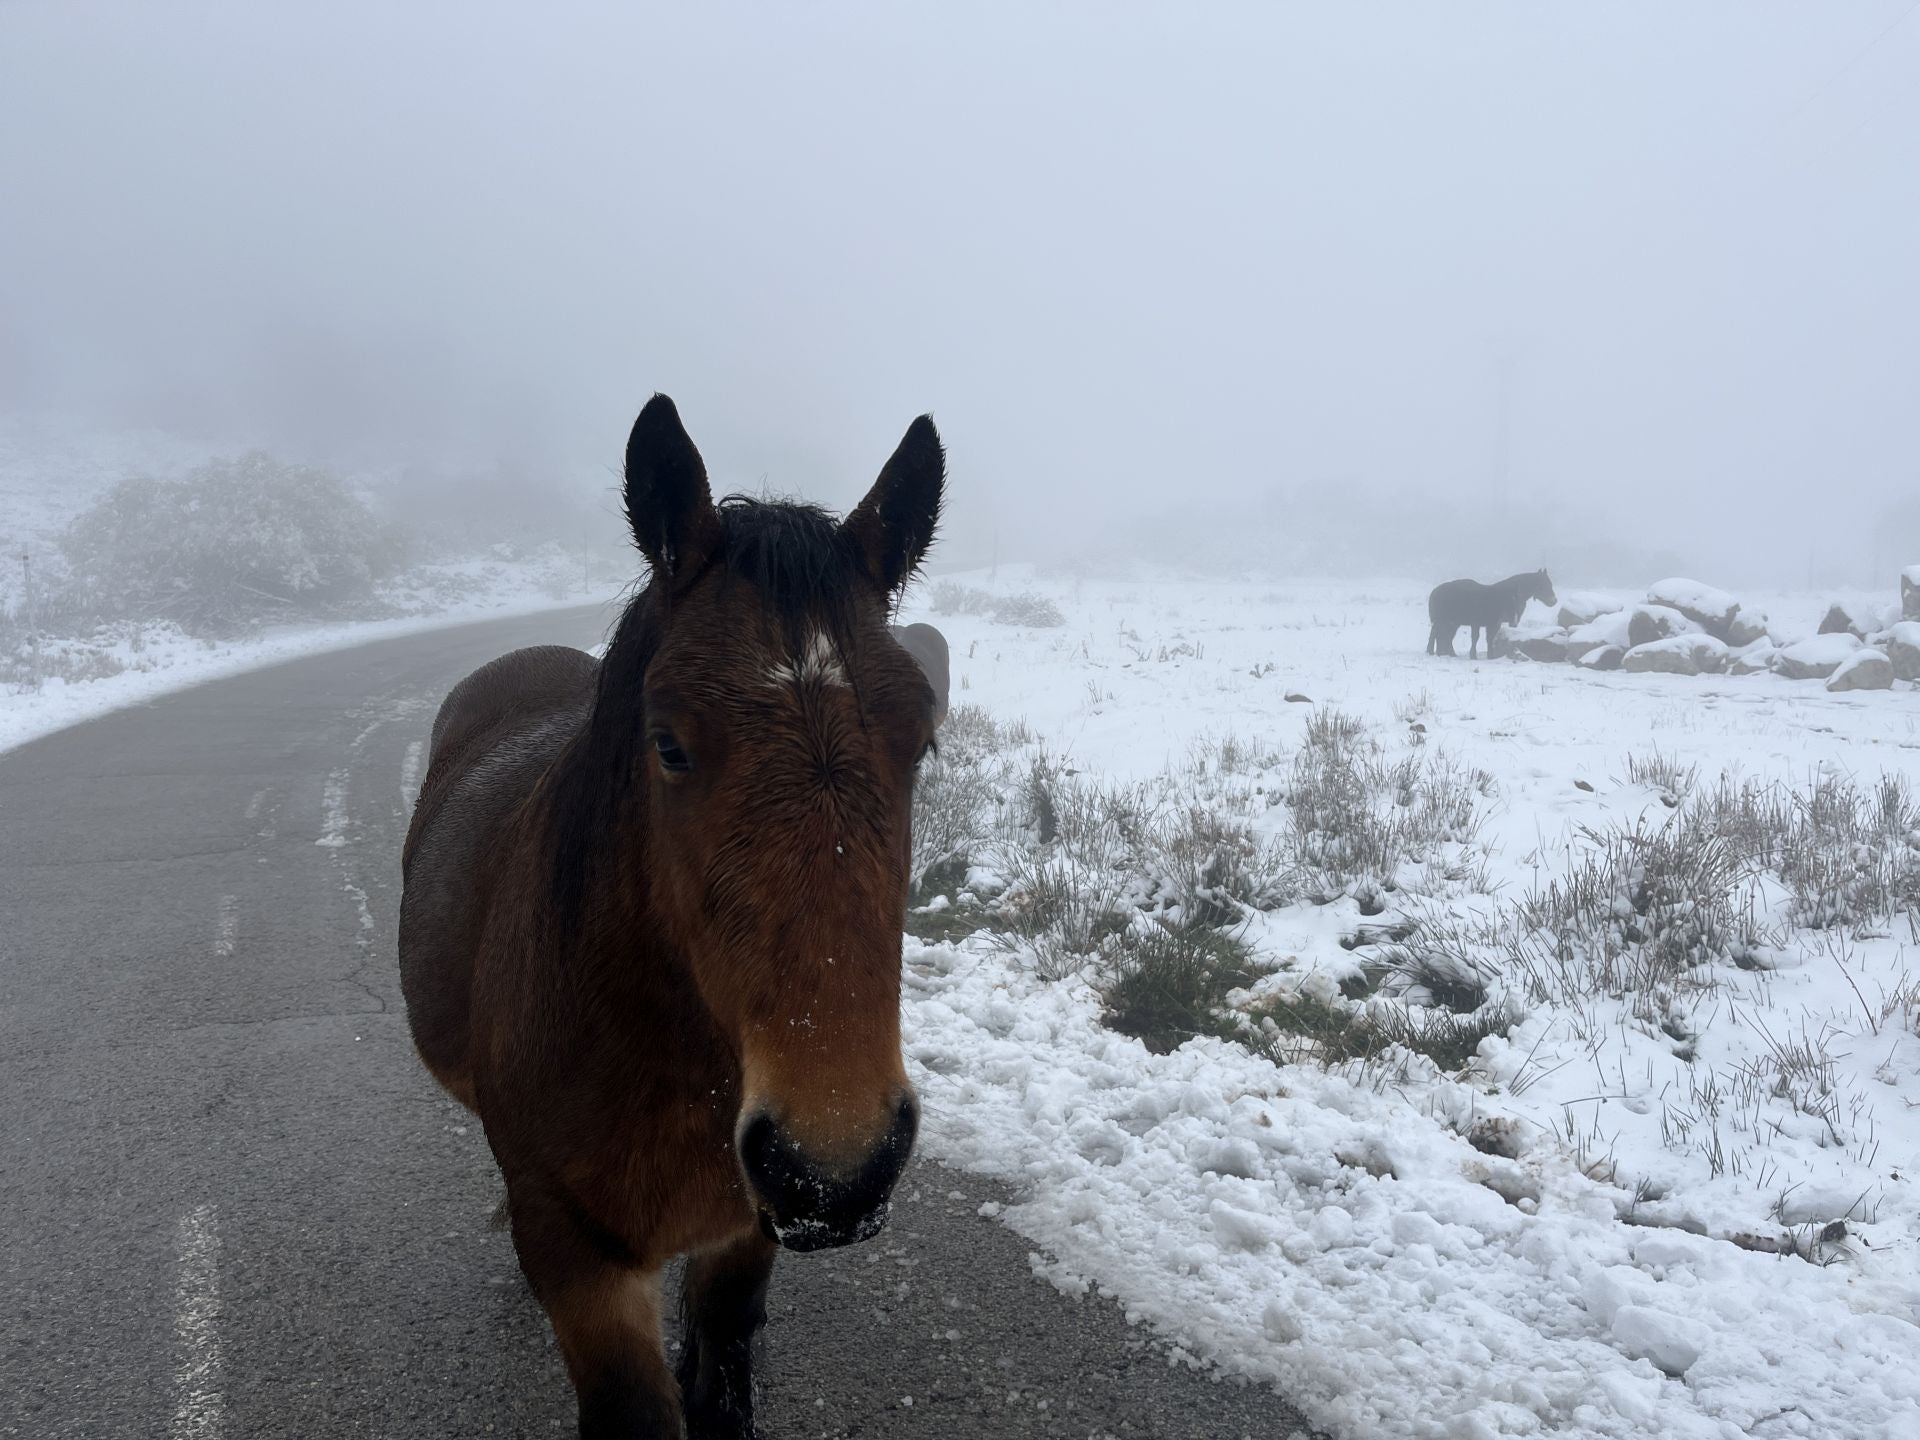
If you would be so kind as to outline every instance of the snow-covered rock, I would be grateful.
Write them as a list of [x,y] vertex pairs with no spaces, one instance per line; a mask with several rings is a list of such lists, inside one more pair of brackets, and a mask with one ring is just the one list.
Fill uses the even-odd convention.
[[1613,597],[1593,592],[1561,592],[1557,620],[1562,628],[1572,630],[1590,623],[1604,616],[1619,613],[1625,609],[1623,602]]
[[1920,681],[1920,621],[1904,621],[1890,628],[1882,648],[1890,660],[1896,678],[1909,681]]
[[1903,620],[1920,621],[1920,565],[1907,567],[1901,574],[1901,605]]
[[1650,604],[1634,608],[1629,618],[1629,645],[1636,648],[1652,642],[1690,633],[1700,633],[1701,627],[1677,610],[1670,607]]
[[1827,679],[1863,644],[1859,637],[1847,632],[1828,632],[1783,648],[1779,651],[1775,664],[1776,672],[1789,679]]
[[1727,633],[1721,636],[1731,646],[1738,649],[1769,638],[1770,634],[1768,617],[1765,613],[1741,605],[1727,624]]
[[1858,690],[1884,690],[1890,688],[1895,676],[1893,665],[1887,655],[1876,649],[1863,647],[1844,660],[1826,681],[1826,689],[1835,692]]
[[1735,649],[1730,657],[1728,669],[1730,674],[1741,675],[1763,673],[1774,669],[1778,651],[1769,639],[1762,638]]
[[1601,643],[1583,651],[1573,661],[1582,668],[1597,671],[1616,671],[1621,669],[1626,650],[1624,646],[1608,643]]
[[1628,650],[1623,659],[1622,668],[1630,672],[1690,675],[1723,673],[1729,664],[1730,652],[1724,643],[1707,634],[1681,634],[1662,639],[1651,641]]
[[1819,634],[1850,633],[1863,640],[1885,629],[1902,617],[1893,607],[1864,602],[1843,602],[1833,603],[1820,623]]
[[1512,640],[1512,650],[1532,661],[1551,663],[1565,662],[1568,658],[1569,643],[1567,633],[1562,630],[1556,629],[1543,633],[1519,636]]
[[1630,629],[1631,613],[1623,609],[1594,619],[1571,630],[1568,637],[1568,659],[1577,661],[1590,650],[1611,646],[1624,650],[1631,646]]
[[1675,577],[1657,583],[1646,592],[1649,605],[1674,610],[1708,633],[1724,641],[1729,638],[1729,628],[1740,607],[1737,599],[1729,593],[1693,580]]

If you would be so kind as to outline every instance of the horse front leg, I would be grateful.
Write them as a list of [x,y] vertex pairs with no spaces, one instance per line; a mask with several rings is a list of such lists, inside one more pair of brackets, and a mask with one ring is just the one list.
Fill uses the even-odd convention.
[[1470,640],[1469,659],[1477,659],[1482,627],[1477,624],[1470,626]]
[[755,1339],[766,1322],[766,1294],[778,1248],[756,1230],[689,1259],[683,1293],[682,1353],[677,1368],[689,1440],[754,1440],[753,1352]]
[[616,1239],[589,1232],[574,1208],[542,1192],[509,1182],[512,1233],[522,1269],[551,1323],[577,1397],[580,1440],[686,1440],[678,1386],[665,1358],[660,1327],[659,1274],[619,1260]]

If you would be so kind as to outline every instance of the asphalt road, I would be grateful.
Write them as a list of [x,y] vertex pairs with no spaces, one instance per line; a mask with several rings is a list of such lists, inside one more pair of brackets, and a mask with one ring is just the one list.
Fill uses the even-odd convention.
[[[584,609],[436,632],[300,661],[188,691],[57,734],[0,757],[0,1436],[149,1440],[571,1434],[572,1400],[543,1317],[523,1287],[507,1238],[487,1226],[499,1189],[481,1133],[416,1063],[405,1028],[393,955],[400,843],[433,709],[460,675],[509,647],[542,641],[593,644],[610,615]],[[924,1160],[907,1175],[891,1228],[865,1247],[782,1260],[775,1278],[760,1415],[769,1437],[1048,1437],[1198,1440],[1293,1437],[1298,1417],[1275,1395],[1175,1366],[1109,1302],[1065,1298],[1030,1274],[1026,1242],[975,1212],[993,1190]]]

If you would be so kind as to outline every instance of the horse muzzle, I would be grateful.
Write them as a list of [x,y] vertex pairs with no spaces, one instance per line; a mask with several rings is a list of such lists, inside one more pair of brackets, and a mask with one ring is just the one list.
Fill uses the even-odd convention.
[[764,1112],[746,1118],[739,1131],[738,1152],[745,1175],[761,1203],[761,1229],[766,1236],[788,1250],[806,1252],[858,1243],[878,1234],[888,1219],[890,1196],[910,1154],[917,1134],[920,1107],[910,1094],[898,1102],[893,1122],[878,1144],[851,1170],[823,1167],[798,1146],[774,1117]]

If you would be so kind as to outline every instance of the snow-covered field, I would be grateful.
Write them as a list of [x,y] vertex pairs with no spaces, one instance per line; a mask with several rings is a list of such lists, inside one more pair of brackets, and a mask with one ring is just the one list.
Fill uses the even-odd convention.
[[[1655,841],[1730,774],[1806,798],[1823,777],[1871,798],[1883,773],[1920,788],[1920,692],[1841,694],[1771,675],[1696,678],[1425,657],[1424,589],[1272,583],[1038,581],[1003,571],[991,589],[1050,598],[1065,623],[1033,629],[911,602],[906,618],[933,620],[952,642],[954,706],[978,705],[1004,725],[1005,777],[1038,762],[1058,793],[1104,787],[1145,808],[1204,804],[1284,850],[1311,718],[1336,707],[1357,719],[1370,758],[1465,778],[1474,818],[1401,867],[1390,890],[1300,884],[1231,925],[1259,977],[1229,993],[1227,1012],[1438,1015],[1431,993],[1383,982],[1409,923],[1470,972],[1474,1018],[1504,1017],[1459,1065],[1395,1048],[1327,1063],[1299,1063],[1270,1019],[1156,1052],[1102,1023],[1111,971],[1007,931],[1049,850],[1027,835],[1025,862],[980,845],[918,920],[943,922],[972,905],[987,930],[908,944],[907,1041],[934,1154],[1010,1182],[1017,1198],[1001,1218],[1036,1243],[1035,1268],[1065,1289],[1112,1295],[1184,1353],[1281,1388],[1335,1436],[1920,1436],[1920,1018],[1913,895],[1891,912],[1809,930],[1785,883],[1756,865],[1728,865],[1734,955],[1673,904],[1636,917],[1630,892],[1598,897],[1631,966],[1653,951],[1634,927],[1680,924],[1692,957],[1658,977],[1607,984],[1548,946],[1510,943],[1523,902],[1569,876],[1608,833]],[[1811,634],[1830,596],[1757,596],[1780,632]],[[1887,838],[1910,885],[1920,830]],[[1872,869],[1856,846],[1835,875]]]

